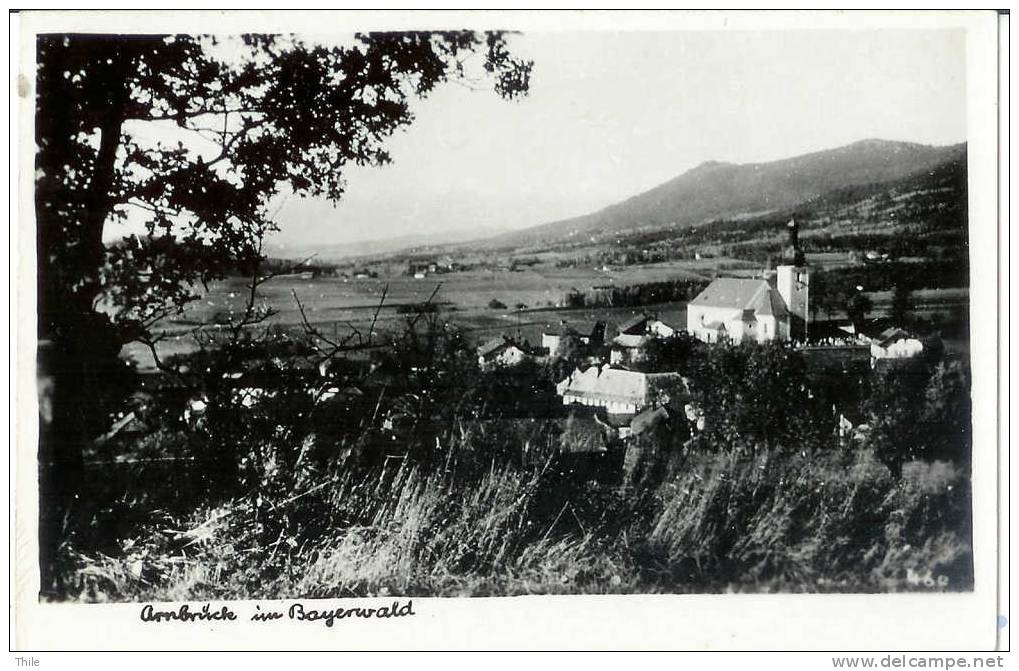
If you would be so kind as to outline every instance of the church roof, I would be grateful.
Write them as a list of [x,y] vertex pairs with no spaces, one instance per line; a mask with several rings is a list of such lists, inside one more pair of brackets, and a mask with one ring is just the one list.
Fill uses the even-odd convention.
[[690,305],[729,308],[736,310],[752,310],[756,316],[783,316],[786,312],[785,303],[778,291],[763,279],[737,278],[717,278],[689,303]]

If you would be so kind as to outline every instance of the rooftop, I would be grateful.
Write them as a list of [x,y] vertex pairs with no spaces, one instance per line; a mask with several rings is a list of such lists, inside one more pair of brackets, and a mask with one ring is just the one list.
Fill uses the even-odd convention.
[[491,339],[478,347],[478,354],[483,357],[488,356],[513,343],[512,341],[503,337]]
[[642,334],[645,330],[649,317],[645,315],[635,315],[621,324],[618,327],[621,334]]
[[607,366],[592,366],[583,371],[576,370],[567,378],[557,385],[557,393],[563,396],[570,396],[578,398],[595,398],[606,401],[643,405],[648,403],[653,392],[675,382],[682,382],[682,377],[677,373],[645,373],[614,368]]
[[746,278],[717,278],[696,297],[689,304],[696,306],[721,307],[747,311],[751,309],[756,316],[783,316],[786,311],[785,303],[778,291],[766,280]]

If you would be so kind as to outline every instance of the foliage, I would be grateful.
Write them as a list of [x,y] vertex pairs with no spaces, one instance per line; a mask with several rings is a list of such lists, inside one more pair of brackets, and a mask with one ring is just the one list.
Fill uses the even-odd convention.
[[871,433],[870,440],[879,457],[897,473],[904,462],[912,460],[947,460],[964,464],[968,463],[972,424],[971,415],[970,382],[968,372],[959,360],[937,362],[933,366],[924,361],[903,365],[891,365],[880,368],[872,381],[864,405]]
[[833,419],[831,411],[809,392],[804,361],[794,350],[777,343],[760,344],[748,343],[735,347],[707,347],[691,363],[689,374],[693,399],[709,416],[703,441],[714,449],[726,451],[742,448],[806,446],[812,448],[828,444],[833,430]]
[[645,347],[645,359],[641,367],[649,371],[657,372],[672,371],[685,372],[691,370],[694,360],[703,355],[706,349],[705,345],[695,338],[684,331],[669,338],[652,338]]
[[[480,70],[493,78],[497,93],[510,99],[527,91],[531,64],[511,57],[504,33],[457,32],[360,33],[349,46],[329,47],[290,36],[244,35],[221,44],[218,38],[185,35],[129,37],[47,34],[38,41],[37,156],[37,213],[43,252],[40,257],[44,316],[57,320],[56,306],[64,299],[86,313],[97,295],[109,291],[115,314],[134,329],[151,326],[151,316],[178,309],[194,296],[186,288],[222,275],[228,263],[260,256],[262,236],[274,226],[266,208],[278,193],[340,198],[344,191],[343,169],[349,165],[381,165],[391,161],[383,143],[396,130],[413,121],[409,99],[424,96],[446,81],[474,75],[467,70],[471,54],[480,54]],[[106,226],[131,219],[144,221],[148,235],[132,237],[108,250],[102,245]],[[175,144],[146,141],[145,125],[175,129],[181,140]],[[225,49],[237,54],[228,59],[219,56]]]
[[668,302],[686,301],[691,299],[703,290],[709,282],[701,279],[679,279],[666,281],[641,283],[623,286],[614,285],[597,287],[586,293],[574,288],[567,292],[563,300],[564,305],[571,308],[586,307],[605,307],[609,306],[626,307],[635,307]]
[[893,290],[891,307],[889,315],[895,324],[905,325],[913,309],[910,289],[903,285],[897,285]]
[[858,330],[862,326],[868,313],[873,309],[873,305],[868,295],[862,292],[855,292],[846,299],[844,310],[850,320]]

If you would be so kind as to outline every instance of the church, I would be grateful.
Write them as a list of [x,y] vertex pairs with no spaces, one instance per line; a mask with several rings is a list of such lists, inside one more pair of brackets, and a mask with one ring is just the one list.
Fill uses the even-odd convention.
[[738,344],[745,339],[761,342],[776,340],[785,341],[806,339],[809,314],[809,271],[798,241],[798,225],[794,219],[787,224],[788,242],[784,250],[782,263],[768,278],[717,278],[687,305],[687,331],[702,341],[709,342],[727,341]]

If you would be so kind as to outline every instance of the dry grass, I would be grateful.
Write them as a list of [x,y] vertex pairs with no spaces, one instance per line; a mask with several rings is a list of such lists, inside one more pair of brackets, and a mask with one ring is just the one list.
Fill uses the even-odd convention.
[[461,596],[525,594],[738,591],[826,591],[963,590],[972,588],[968,484],[965,475],[946,463],[909,463],[897,480],[868,453],[827,452],[759,455],[707,454],[674,455],[662,481],[627,489],[566,482],[549,468],[491,467],[478,474],[451,469],[428,473],[412,465],[354,477],[351,473],[302,496],[273,504],[243,499],[199,509],[185,519],[157,519],[122,542],[116,556],[77,553],[67,547],[63,557],[64,592],[68,598],[92,601],[118,600],[429,595]]

